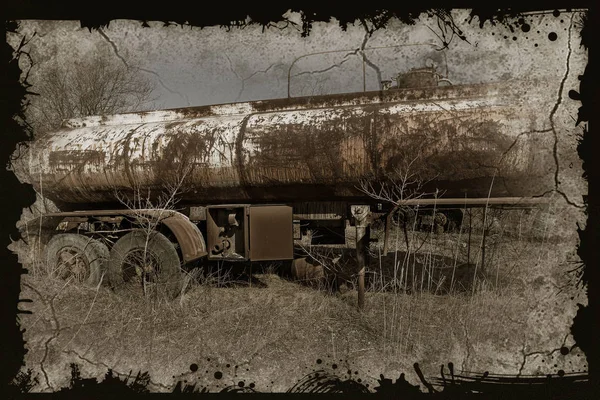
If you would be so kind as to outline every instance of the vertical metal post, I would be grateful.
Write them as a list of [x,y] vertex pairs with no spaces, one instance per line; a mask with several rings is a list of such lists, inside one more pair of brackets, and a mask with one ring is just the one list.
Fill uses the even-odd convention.
[[369,221],[369,206],[360,205],[356,206],[352,205],[351,208],[351,213],[355,220],[356,236],[356,255],[359,272],[358,273],[358,306],[359,310],[364,309],[365,293],[365,273],[368,256],[368,245],[370,240]]

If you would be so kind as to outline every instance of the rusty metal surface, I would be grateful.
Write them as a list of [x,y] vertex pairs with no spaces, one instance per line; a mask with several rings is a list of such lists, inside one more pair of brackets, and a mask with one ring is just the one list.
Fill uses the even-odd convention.
[[324,202],[294,202],[293,206],[294,208],[294,219],[301,220],[337,220],[345,218],[348,208],[348,202],[322,201]]
[[191,221],[205,221],[206,219],[206,207],[189,207],[189,208],[187,213]]
[[28,229],[33,230],[43,221],[45,229],[54,229],[61,220],[65,218],[99,217],[130,216],[134,217],[142,215],[150,217],[164,224],[171,230],[180,246],[184,262],[189,262],[199,259],[207,254],[205,242],[202,234],[196,225],[190,221],[188,217],[176,211],[172,210],[140,209],[138,210],[125,209],[121,210],[103,210],[63,212],[49,213],[45,215],[27,223]]
[[282,205],[280,206],[253,206],[249,208],[250,226],[249,225],[250,247],[250,260],[255,261],[286,260],[293,260],[293,234],[292,207]]
[[151,215],[156,218],[163,219],[178,213],[177,211],[171,210],[141,209],[114,209],[112,210],[87,210],[75,211],[59,212],[47,213],[42,216],[43,218],[58,217],[73,217],[96,216],[123,216],[128,215],[133,216],[146,214]]
[[26,238],[31,236],[42,235],[48,232],[55,230],[57,226],[63,219],[63,217],[54,215],[54,216],[44,215],[25,222],[19,228],[22,237]]
[[398,206],[432,205],[466,205],[470,206],[477,205],[510,205],[515,206],[538,205],[547,204],[549,203],[549,199],[542,197],[535,197],[531,198],[521,197],[493,197],[489,198],[478,198],[474,199],[470,198],[423,198],[402,200],[397,202]]
[[30,173],[26,179],[48,198],[62,203],[83,204],[115,201],[117,192],[133,195],[135,189],[156,193],[183,178],[182,201],[199,204],[220,202],[341,200],[366,197],[355,187],[361,179],[378,179],[394,171],[407,160],[419,156],[418,164],[424,180],[433,179],[431,185],[446,191],[445,197],[487,197],[493,175],[495,179],[491,197],[537,195],[553,186],[553,136],[543,111],[550,106],[543,100],[543,89],[532,82],[517,83],[453,86],[261,101],[70,120],[64,129],[35,140],[24,156]]
[[160,221],[167,226],[175,236],[180,246],[184,263],[191,262],[207,255],[206,247],[203,236],[197,226],[186,217],[180,214],[175,214]]
[[307,259],[305,256],[301,258],[297,258],[292,261],[291,270],[291,274],[294,279],[300,281],[307,283],[313,283],[317,284],[324,281],[326,277],[325,270],[322,265],[311,259]]
[[248,233],[248,224],[247,209],[248,205],[243,204],[241,205],[223,205],[207,207],[206,221],[207,221],[207,239],[208,259],[215,260],[244,261],[248,259],[248,250],[249,246]]

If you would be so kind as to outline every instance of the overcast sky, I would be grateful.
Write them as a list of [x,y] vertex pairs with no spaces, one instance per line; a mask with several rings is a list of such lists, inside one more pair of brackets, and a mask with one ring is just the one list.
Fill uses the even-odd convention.
[[492,26],[488,21],[482,30],[477,19],[468,23],[468,10],[456,10],[453,15],[455,23],[465,34],[467,42],[446,32],[445,40],[450,42],[447,49],[441,50],[444,34],[436,19],[423,15],[413,27],[392,19],[386,28],[377,31],[366,40],[364,78],[362,56],[355,52],[365,42],[366,30],[360,23],[350,25],[345,33],[335,20],[325,23],[315,23],[308,37],[301,37],[300,14],[290,13],[284,15],[298,25],[282,23],[264,30],[259,26],[229,29],[217,27],[200,28],[177,25],[164,26],[163,22],[149,22],[151,28],[144,28],[139,21],[121,20],[111,21],[109,26],[98,31],[81,28],[78,21],[21,21],[20,34],[29,37],[36,32],[28,47],[35,63],[30,78],[35,90],[36,77],[49,65],[65,65],[99,53],[136,68],[156,82],[156,108],[166,108],[288,97],[288,75],[291,66],[290,96],[336,93],[379,89],[379,79],[388,79],[398,72],[433,64],[455,84],[485,82],[524,77],[547,77],[555,80],[558,85],[565,73],[566,61],[570,46],[569,74],[566,84],[578,88],[577,75],[582,73],[587,61],[586,54],[579,44],[579,12],[562,12],[557,17],[550,12],[524,16],[524,24],[513,24],[513,31],[502,25]]

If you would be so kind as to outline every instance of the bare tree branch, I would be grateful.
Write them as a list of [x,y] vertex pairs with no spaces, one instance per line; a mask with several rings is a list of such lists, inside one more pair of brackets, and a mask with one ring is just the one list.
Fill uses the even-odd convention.
[[137,69],[114,62],[103,56],[97,56],[91,59],[76,63],[65,68],[54,67],[48,69],[40,76],[39,83],[34,86],[35,91],[40,95],[31,101],[32,110],[28,115],[37,134],[57,129],[61,126],[62,122],[66,119],[96,115],[104,115],[135,111],[139,111],[150,106],[155,99],[152,96],[155,84],[152,80],[138,73]]

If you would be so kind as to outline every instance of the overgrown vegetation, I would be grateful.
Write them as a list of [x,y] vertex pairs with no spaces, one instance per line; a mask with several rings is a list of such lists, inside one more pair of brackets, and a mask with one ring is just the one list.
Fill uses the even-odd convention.
[[[62,375],[68,359],[83,362],[87,370],[104,374],[107,366],[116,371],[145,370],[158,380],[150,383],[151,390],[163,390],[173,382],[173,371],[185,371],[190,364],[209,359],[231,364],[222,380],[212,378],[213,367],[207,367],[189,381],[211,386],[236,384],[239,379],[257,374],[273,377],[285,373],[292,377],[303,376],[301,365],[310,365],[325,355],[337,361],[340,370],[355,369],[358,361],[361,369],[409,370],[412,362],[419,360],[426,374],[437,375],[438,363],[452,360],[459,370],[477,370],[492,365],[493,355],[483,349],[494,349],[502,357],[495,372],[524,373],[521,354],[532,348],[549,349],[560,347],[564,334],[558,319],[565,319],[564,328],[568,327],[568,315],[530,316],[547,306],[548,298],[572,295],[567,291],[561,295],[558,286],[567,284],[570,278],[564,274],[564,250],[552,239],[553,217],[548,210],[537,213],[512,210],[496,217],[499,231],[489,235],[487,265],[475,275],[473,267],[455,268],[454,260],[467,258],[467,236],[460,232],[432,234],[426,231],[412,231],[410,239],[418,249],[412,258],[404,258],[402,231],[397,225],[392,231],[393,252],[379,260],[377,246],[371,247],[372,257],[364,312],[357,311],[352,276],[345,287],[333,292],[327,287],[307,287],[280,277],[276,265],[254,266],[242,276],[220,265],[210,271],[196,270],[187,276],[184,290],[174,299],[163,296],[142,297],[139,293],[115,292],[104,286],[92,288],[33,274],[24,279],[23,296],[34,300],[33,314],[24,321],[30,354],[27,365],[39,371],[43,364],[49,381],[40,373],[38,390]],[[481,235],[472,224],[472,261],[480,260]],[[292,387],[292,381],[283,381],[282,386]]]
[[[163,390],[173,384],[172,373],[202,359],[228,360],[238,368],[229,368],[229,382],[212,382],[231,385],[250,366],[281,375],[281,368],[271,368],[269,363],[286,364],[288,376],[300,376],[305,372],[288,363],[289,358],[305,366],[326,354],[348,370],[356,360],[381,370],[394,366],[395,371],[406,370],[418,359],[427,374],[437,374],[437,363],[452,360],[461,370],[482,369],[490,354],[478,351],[483,346],[508,355],[498,364],[501,372],[522,373],[532,345],[543,349],[560,347],[556,337],[559,316],[531,318],[547,302],[549,290],[566,286],[564,248],[556,245],[563,236],[556,222],[567,213],[555,205],[537,209],[462,208],[452,211],[461,218],[450,221],[435,207],[427,211],[400,202],[419,197],[421,180],[416,176],[403,174],[391,189],[377,192],[396,206],[389,232],[387,256],[382,245],[383,225],[375,223],[370,234],[380,242],[371,244],[366,303],[363,313],[356,309],[356,265],[353,248],[317,247],[307,243],[296,243],[315,262],[340,281],[337,285],[317,280],[317,285],[305,286],[284,278],[285,265],[251,265],[242,274],[225,264],[198,263],[195,269],[183,270],[175,253],[173,271],[178,281],[176,291],[148,291],[159,282],[151,278],[154,271],[146,257],[157,252],[153,241],[158,229],[168,242],[168,234],[158,222],[176,207],[177,193],[186,174],[180,175],[156,201],[150,201],[150,193],[117,194],[117,198],[133,213],[114,225],[84,227],[82,233],[93,235],[112,247],[108,271],[109,285],[88,286],[57,279],[40,258],[23,284],[23,296],[34,300],[33,316],[26,318],[31,353],[27,364],[40,372],[39,389],[58,387],[64,364],[76,360],[98,372],[106,367],[117,372],[144,369],[159,380],[149,384],[155,390]],[[123,259],[113,266],[119,248],[126,257],[134,247],[139,258],[132,265],[131,283],[142,290],[123,290]],[[140,234],[135,247],[118,245],[127,235]],[[352,228],[346,230],[347,244],[353,243]],[[199,383],[208,378],[195,375]]]

